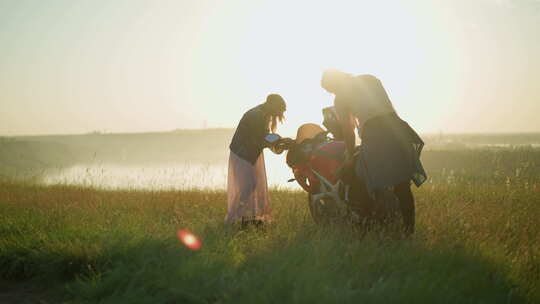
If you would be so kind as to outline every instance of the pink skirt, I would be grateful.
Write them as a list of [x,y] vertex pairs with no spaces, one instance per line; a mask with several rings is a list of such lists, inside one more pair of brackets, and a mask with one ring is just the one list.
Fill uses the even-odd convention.
[[270,221],[270,212],[267,181],[264,159],[264,155],[262,152],[254,165],[231,152],[229,161],[227,187],[228,193],[228,211],[224,222],[229,224],[236,221],[247,220],[257,220]]

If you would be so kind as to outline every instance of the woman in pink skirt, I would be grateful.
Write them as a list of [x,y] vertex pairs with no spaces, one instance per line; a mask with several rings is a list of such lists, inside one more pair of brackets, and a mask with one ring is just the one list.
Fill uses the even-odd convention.
[[259,225],[270,219],[270,212],[267,182],[263,150],[265,146],[264,138],[270,131],[275,132],[278,121],[282,123],[286,106],[284,99],[279,94],[271,94],[266,97],[266,102],[251,109],[244,114],[239,123],[230,145],[230,153],[228,173],[228,212],[225,218],[225,223],[241,222],[242,226],[250,223]]

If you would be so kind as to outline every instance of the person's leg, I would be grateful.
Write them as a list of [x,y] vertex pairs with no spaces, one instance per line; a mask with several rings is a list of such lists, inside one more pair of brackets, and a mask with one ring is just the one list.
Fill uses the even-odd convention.
[[352,213],[353,211],[359,218],[359,223],[358,224],[362,232],[366,232],[372,229],[375,224],[376,220],[376,203],[369,194],[365,184],[362,180],[357,179],[355,184],[350,185],[349,194],[349,199],[348,203]]
[[398,197],[400,204],[400,208],[403,219],[404,225],[404,232],[409,235],[414,233],[415,227],[415,204],[413,195],[410,188],[411,186],[409,181],[398,184],[395,186],[394,191],[395,195]]
[[255,188],[255,180],[253,166],[246,161],[237,156],[232,151],[229,162],[228,179],[228,212],[224,222],[231,223],[238,220],[247,215],[251,215],[253,207],[253,192]]
[[239,201],[238,205],[239,205],[237,213],[241,216],[241,227],[246,228],[250,223],[254,221],[255,217],[255,207],[256,209],[254,198],[255,200],[253,193],[255,189],[255,178],[254,176],[250,178],[249,177],[244,179],[242,185],[239,196]]
[[268,190],[267,178],[265,164],[264,155],[265,154],[261,153],[254,166],[254,174],[255,182],[253,191],[254,199],[254,211],[253,215],[258,219],[264,221],[270,220],[271,212]]
[[270,208],[269,204],[267,180],[263,153],[262,152],[253,167],[250,187],[250,193],[246,195],[247,199],[246,200],[249,204],[249,208],[247,208],[242,218],[242,228],[246,228],[250,226],[260,229],[260,228],[264,228],[265,221],[270,220]]

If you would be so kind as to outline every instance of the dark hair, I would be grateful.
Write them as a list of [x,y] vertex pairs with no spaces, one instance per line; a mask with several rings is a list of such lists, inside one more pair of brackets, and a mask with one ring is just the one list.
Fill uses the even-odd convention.
[[269,94],[266,99],[265,105],[268,111],[269,119],[269,127],[271,132],[275,132],[277,127],[277,123],[278,121],[282,123],[284,119],[284,115],[283,113],[286,109],[286,104],[283,98],[278,94]]

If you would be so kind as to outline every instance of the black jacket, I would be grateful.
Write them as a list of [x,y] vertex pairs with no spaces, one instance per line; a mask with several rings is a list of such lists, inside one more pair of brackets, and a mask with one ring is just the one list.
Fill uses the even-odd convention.
[[229,147],[232,152],[251,163],[254,165],[264,147],[264,138],[269,132],[268,121],[264,112],[261,104],[251,109],[244,114],[239,123]]

